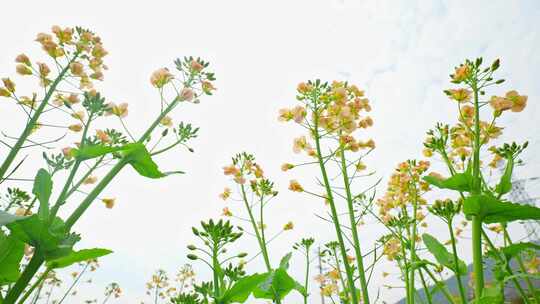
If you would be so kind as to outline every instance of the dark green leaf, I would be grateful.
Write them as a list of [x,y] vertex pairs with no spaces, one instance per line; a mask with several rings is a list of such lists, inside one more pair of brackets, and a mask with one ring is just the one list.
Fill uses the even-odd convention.
[[458,259],[458,266],[456,270],[454,256],[448,251],[444,245],[440,243],[437,239],[427,233],[422,236],[425,245],[428,250],[435,258],[437,262],[453,271],[459,275],[463,275],[467,274],[467,268],[466,264],[462,261]]
[[449,189],[458,191],[463,192],[468,192],[471,190],[472,180],[472,176],[468,173],[458,173],[447,179],[440,179],[436,177],[432,176],[423,176],[423,180],[432,185],[439,188],[444,189]]
[[93,248],[95,249],[85,249],[78,251],[74,251],[67,255],[63,257],[57,259],[51,260],[46,263],[48,268],[54,269],[59,268],[64,268],[72,265],[76,263],[82,262],[98,258],[112,253],[112,251],[107,249]]
[[35,178],[32,192],[37,198],[40,203],[38,213],[40,219],[44,220],[48,220],[49,216],[49,200],[51,195],[53,184],[52,179],[49,173],[44,169],[39,169],[37,174]]
[[16,239],[11,236],[6,236],[2,230],[0,230],[0,286],[8,283],[15,282],[18,278],[20,274],[19,270],[21,261],[24,253],[24,243]]
[[485,195],[474,195],[465,199],[463,207],[463,211],[467,217],[475,216],[479,216],[484,223],[494,223],[509,222],[519,220],[540,220],[540,208],[532,206],[513,203],[499,200],[493,196]]

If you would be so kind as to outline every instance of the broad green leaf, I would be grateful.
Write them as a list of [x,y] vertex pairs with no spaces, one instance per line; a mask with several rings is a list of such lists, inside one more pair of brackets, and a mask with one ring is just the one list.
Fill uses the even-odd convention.
[[87,160],[95,158],[111,153],[121,151],[126,149],[126,146],[118,146],[114,147],[102,145],[96,145],[86,145],[79,149],[74,149],[72,153],[74,157],[81,161]]
[[509,192],[512,188],[511,177],[512,179],[512,174],[514,166],[514,162],[513,158],[509,158],[507,162],[505,170],[502,176],[501,177],[499,184],[496,186],[495,191],[500,194],[505,194]]
[[435,258],[437,262],[453,271],[459,275],[463,275],[467,274],[467,266],[463,261],[458,259],[458,266],[456,270],[454,256],[448,251],[444,245],[440,243],[437,239],[427,233],[422,236],[425,245],[428,250]]
[[101,257],[112,253],[112,251],[107,249],[93,248],[95,249],[85,249],[78,251],[74,251],[67,255],[63,257],[57,259],[51,260],[46,263],[47,267],[52,269],[63,268],[70,266],[76,263],[82,262]]
[[221,303],[244,303],[248,298],[256,287],[260,284],[266,279],[268,275],[266,272],[262,274],[254,274],[243,278],[237,281],[230,289],[226,291],[221,300]]
[[165,173],[161,172],[144,145],[140,143],[132,143],[125,145],[126,149],[124,151],[125,155],[128,159],[128,161],[133,168],[141,175],[145,177],[152,178],[159,178],[164,177],[171,174],[180,173],[184,173],[180,171],[169,172]]
[[12,223],[6,226],[11,232],[11,236],[21,241],[39,249],[46,254],[54,251],[58,249],[58,247],[66,237],[65,227],[63,221],[58,217],[54,219],[52,223],[49,225],[48,221],[42,221],[37,215],[33,215],[26,218]]
[[449,178],[445,179],[440,179],[436,177],[432,176],[423,176],[423,180],[432,185],[439,188],[444,189],[449,189],[464,192],[469,192],[471,189],[472,181],[472,177],[469,173],[465,172],[466,173],[458,173]]
[[24,243],[16,239],[11,236],[6,236],[2,230],[0,230],[0,286],[5,285],[3,284],[14,282],[18,279],[20,274],[19,270],[21,261],[24,253]]
[[281,268],[285,270],[288,270],[290,264],[290,260],[292,256],[292,253],[290,252],[283,256],[280,262],[280,264],[279,268]]
[[10,224],[10,223],[24,219],[26,217],[21,216],[13,215],[4,211],[0,211],[0,227],[3,226]]
[[51,195],[53,184],[52,179],[49,173],[44,169],[39,169],[37,174],[35,178],[32,192],[37,198],[40,204],[39,207],[38,214],[40,218],[45,221],[49,219],[49,200]]
[[283,299],[290,291],[294,289],[296,285],[295,280],[290,277],[287,273],[285,269],[279,268],[269,273],[267,277],[253,292],[254,298],[270,299],[274,299],[279,297],[279,299]]
[[540,220],[540,208],[528,205],[518,204],[500,200],[492,196],[484,195],[472,195],[474,196],[467,197],[464,202],[463,209],[464,214],[468,217],[475,216],[479,216],[484,223],[494,223],[509,222],[519,220]]

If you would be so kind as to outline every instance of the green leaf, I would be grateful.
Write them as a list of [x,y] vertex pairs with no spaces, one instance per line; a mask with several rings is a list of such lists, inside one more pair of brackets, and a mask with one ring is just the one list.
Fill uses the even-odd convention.
[[61,219],[57,217],[49,224],[47,220],[43,221],[36,215],[32,215],[21,220],[10,223],[7,227],[11,232],[11,236],[21,241],[39,249],[47,256],[48,254],[53,252],[59,248],[59,247],[66,238],[66,233],[64,223]]
[[3,226],[10,224],[10,223],[24,219],[26,217],[21,216],[13,215],[4,211],[0,211],[0,227]]
[[37,174],[35,178],[32,192],[37,198],[40,203],[38,212],[38,216],[43,220],[48,220],[49,216],[49,200],[51,195],[53,184],[52,179],[49,173],[44,169],[39,169]]
[[471,189],[472,181],[472,177],[469,173],[465,172],[466,173],[458,173],[447,179],[440,179],[436,177],[432,176],[423,176],[423,180],[432,185],[439,188],[444,189],[449,189],[458,191],[463,192],[469,192]]
[[292,256],[292,253],[290,252],[283,256],[280,262],[280,264],[279,268],[286,270],[288,270],[290,264],[290,260]]
[[63,268],[70,266],[76,263],[82,262],[101,257],[112,253],[112,250],[97,248],[91,249],[85,249],[78,251],[74,251],[67,255],[63,257],[57,259],[51,260],[46,263],[47,267],[52,269]]
[[121,151],[127,148],[124,146],[118,146],[114,147],[110,146],[91,144],[93,145],[86,145],[79,149],[74,149],[72,153],[75,158],[81,161],[87,160],[95,158],[111,153]]
[[494,223],[509,222],[519,220],[540,220],[540,208],[528,205],[518,204],[500,200],[492,196],[486,195],[473,195],[464,199],[463,212],[469,218],[472,216],[477,216],[481,218],[484,223]]
[[4,232],[0,229],[0,286],[4,285],[7,283],[15,282],[19,278],[20,274],[19,270],[21,261],[24,253],[24,243],[16,239],[11,236],[6,236]]
[[287,273],[285,269],[279,268],[269,273],[265,280],[252,292],[255,298],[269,299],[273,299],[277,298],[282,299],[292,290],[296,287],[295,280],[290,277]]
[[526,242],[521,242],[519,243],[515,243],[511,245],[504,247],[500,248],[499,250],[505,255],[508,260],[519,255],[522,252],[528,250],[540,250],[540,245],[534,244],[536,243]]
[[463,275],[467,274],[467,266],[463,261],[458,259],[458,266],[456,270],[454,256],[448,251],[444,245],[440,243],[437,239],[430,235],[426,233],[422,237],[425,245],[428,250],[435,258],[437,262],[453,271],[459,275]]
[[125,155],[128,159],[128,161],[133,168],[141,175],[145,177],[152,178],[161,178],[171,174],[180,173],[184,173],[180,171],[169,172],[165,173],[161,172],[144,145],[140,143],[132,143],[125,145],[126,149],[124,151]]
[[514,166],[514,162],[513,158],[509,158],[507,162],[505,170],[502,176],[501,177],[499,184],[496,186],[495,191],[501,195],[508,193],[512,188],[511,177],[512,179],[512,174]]
[[221,303],[244,303],[256,287],[260,284],[266,279],[268,275],[266,272],[262,274],[255,274],[242,278],[235,283],[229,290],[227,290],[221,299]]

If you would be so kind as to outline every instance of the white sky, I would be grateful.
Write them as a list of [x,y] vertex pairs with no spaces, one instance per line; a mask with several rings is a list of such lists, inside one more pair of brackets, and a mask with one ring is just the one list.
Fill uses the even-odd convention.
[[[79,292],[96,296],[108,282],[118,281],[124,289],[124,296],[118,303],[137,303],[145,298],[144,284],[156,268],[165,268],[172,275],[186,260],[185,245],[193,241],[190,228],[200,220],[219,216],[224,205],[216,196],[229,183],[220,170],[236,152],[253,151],[269,177],[276,182],[282,193],[269,209],[269,226],[278,229],[289,219],[295,222],[295,230],[278,239],[272,247],[274,264],[301,237],[314,235],[321,244],[333,238],[333,229],[313,215],[324,211],[322,204],[308,197],[287,191],[288,179],[295,178],[307,185],[313,182],[314,171],[300,170],[285,174],[279,170],[281,162],[301,160],[291,152],[292,139],[303,132],[299,128],[277,123],[277,109],[294,105],[296,83],[313,78],[349,80],[364,89],[372,102],[375,125],[366,136],[376,140],[377,148],[367,163],[381,177],[387,177],[398,162],[420,156],[425,131],[439,121],[454,122],[454,106],[443,94],[451,69],[464,59],[482,56],[489,62],[498,57],[502,60],[501,77],[507,78],[507,83],[492,94],[514,89],[529,96],[529,104],[524,113],[507,115],[505,131],[518,141],[531,140],[532,146],[525,158],[531,161],[538,150],[538,127],[540,88],[537,74],[540,69],[540,4],[536,1],[411,1],[360,1],[340,0],[272,1],[24,1],[2,2],[0,65],[0,76],[14,74],[14,58],[18,53],[39,54],[39,46],[33,41],[37,32],[48,31],[52,25],[88,27],[100,35],[109,54],[105,60],[111,71],[106,72],[102,92],[111,101],[130,103],[129,127],[139,135],[159,109],[159,97],[148,81],[151,71],[164,66],[172,67],[174,58],[190,55],[200,56],[210,61],[218,79],[216,96],[203,99],[201,104],[178,109],[172,117],[201,127],[200,136],[193,143],[196,154],[177,151],[157,160],[164,170],[184,170],[188,174],[159,180],[143,179],[127,168],[103,194],[117,197],[117,205],[110,211],[97,202],[74,228],[84,235],[80,247],[105,247],[115,251],[114,255],[102,259],[102,267],[95,276],[95,286]],[[0,102],[2,129],[13,134],[21,125],[21,117],[13,114],[13,108]],[[361,233],[362,240],[369,244],[381,231],[367,227]],[[399,298],[400,290],[383,290],[384,298],[391,302]],[[299,279],[303,276],[299,256],[292,273]],[[253,252],[255,243],[246,236],[241,245]],[[28,170],[29,174],[44,163],[37,157]],[[204,265],[196,263],[195,268],[204,276]],[[535,170],[529,169],[521,175],[530,177]],[[384,282],[376,274],[373,285]],[[286,302],[298,302],[292,295]]]

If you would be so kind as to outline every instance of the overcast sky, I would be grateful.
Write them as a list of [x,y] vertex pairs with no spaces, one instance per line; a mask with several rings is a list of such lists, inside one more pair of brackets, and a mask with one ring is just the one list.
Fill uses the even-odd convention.
[[[540,3],[536,1],[354,1],[350,0],[198,1],[71,1],[21,1],[2,2],[0,65],[0,76],[14,74],[14,58],[18,53],[39,54],[39,47],[33,40],[38,32],[49,31],[52,25],[88,27],[100,35],[109,54],[105,60],[110,69],[101,88],[108,100],[130,103],[129,127],[139,134],[159,110],[159,96],[149,83],[149,76],[155,69],[171,65],[175,58],[188,55],[200,56],[209,61],[218,79],[216,96],[204,98],[201,104],[178,109],[172,117],[177,121],[185,121],[201,127],[200,135],[193,143],[196,154],[178,150],[157,160],[164,170],[184,170],[188,174],[159,180],[144,179],[128,168],[103,193],[117,198],[117,205],[111,211],[96,203],[74,228],[84,235],[80,247],[106,247],[116,252],[103,260],[93,286],[79,292],[86,298],[99,293],[107,282],[118,281],[125,291],[119,303],[137,303],[145,298],[144,284],[156,268],[164,268],[172,275],[186,260],[185,245],[194,241],[189,228],[201,220],[219,216],[225,204],[216,197],[229,182],[222,174],[221,167],[229,163],[231,156],[240,151],[253,152],[269,177],[275,181],[281,194],[269,209],[269,226],[278,229],[288,220],[295,221],[295,229],[279,238],[272,246],[273,264],[289,250],[293,242],[305,236],[315,236],[321,244],[334,238],[333,229],[314,215],[324,213],[324,205],[308,197],[287,191],[288,179],[295,178],[308,185],[314,181],[313,171],[299,170],[284,174],[278,169],[283,162],[301,159],[292,153],[292,138],[302,134],[301,128],[277,123],[279,108],[295,105],[295,84],[308,79],[347,80],[365,90],[372,103],[375,126],[365,135],[376,140],[377,148],[365,163],[380,177],[387,177],[399,161],[420,157],[425,131],[439,121],[454,122],[455,107],[443,94],[453,67],[467,58],[482,56],[489,62],[501,57],[501,77],[507,78],[507,83],[492,94],[514,89],[529,96],[529,103],[524,113],[505,116],[506,132],[518,141],[530,140],[533,145],[524,158],[538,164],[538,127],[540,88],[537,77],[540,66]],[[12,114],[12,108],[0,102],[1,129],[14,132],[22,125],[22,117]],[[361,233],[362,240],[369,244],[381,232],[367,226]],[[400,296],[402,289],[383,290],[384,298],[391,302]],[[246,236],[241,245],[254,253],[255,243]],[[533,176],[539,165],[518,172],[524,177]],[[299,279],[302,275],[299,256],[292,273]],[[196,262],[195,267],[202,277],[207,274],[202,264]],[[36,157],[28,172],[44,164]],[[384,283],[377,272],[373,286]],[[292,296],[287,303],[295,303],[299,299]],[[262,270],[261,265],[250,265],[256,270]]]

